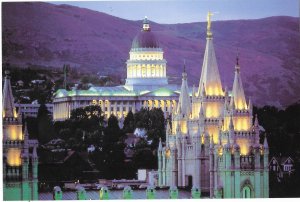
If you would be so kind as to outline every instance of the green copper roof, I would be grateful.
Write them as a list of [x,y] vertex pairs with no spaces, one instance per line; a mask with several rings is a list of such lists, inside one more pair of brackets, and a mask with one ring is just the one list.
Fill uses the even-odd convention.
[[171,89],[167,87],[162,87],[151,91],[146,89],[142,89],[134,91],[132,91],[128,89],[123,86],[117,86],[113,87],[92,87],[87,90],[72,90],[68,91],[64,89],[59,89],[55,94],[55,98],[69,97],[78,96],[117,96],[115,97],[122,96],[152,96],[156,97],[165,96],[178,96],[179,92],[178,89]]

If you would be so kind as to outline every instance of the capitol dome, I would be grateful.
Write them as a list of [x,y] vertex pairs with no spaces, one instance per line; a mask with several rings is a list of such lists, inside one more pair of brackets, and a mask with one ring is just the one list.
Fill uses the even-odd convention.
[[152,33],[149,24],[149,22],[146,17],[143,22],[143,28],[140,33],[138,33],[136,37],[134,39],[132,43],[132,49],[145,48],[159,48],[159,42],[156,37],[155,34]]

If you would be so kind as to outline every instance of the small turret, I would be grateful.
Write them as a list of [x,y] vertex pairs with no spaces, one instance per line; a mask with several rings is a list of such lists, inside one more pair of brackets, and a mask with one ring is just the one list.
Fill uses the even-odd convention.
[[234,131],[233,117],[231,116],[230,115],[229,129],[230,131]]
[[251,99],[249,97],[248,108],[251,113],[253,108],[252,104]]
[[191,105],[189,93],[187,81],[187,74],[185,70],[185,62],[184,64],[184,70],[182,74],[182,82],[180,95],[178,104],[177,113],[178,114],[182,115],[184,117],[189,117],[191,112]]
[[33,147],[32,156],[33,160],[37,161],[38,155],[37,154],[37,150],[36,146]]
[[196,89],[195,85],[193,85],[192,90],[192,97],[194,98],[196,95]]
[[210,149],[213,149],[214,146],[213,137],[212,135],[210,138]]
[[233,104],[234,104],[236,109],[241,110],[247,109],[247,106],[245,98],[244,91],[240,74],[240,72],[239,57],[237,53],[237,55],[235,69],[235,74],[232,91]]
[[170,125],[170,121],[171,120],[167,119],[166,131],[167,135],[171,134],[172,132],[172,130]]
[[226,151],[230,150],[230,146],[231,147],[229,135],[227,137],[227,142],[224,147],[224,148]]
[[203,121],[205,117],[204,113],[203,104],[201,101],[200,105],[199,118],[203,119]]
[[159,138],[159,142],[158,151],[162,151],[162,143],[161,138]]
[[26,158],[26,160],[29,156],[29,135],[27,127],[27,122],[25,122],[24,130],[23,135],[24,133],[24,144],[22,154],[22,158]]
[[3,118],[17,118],[16,107],[15,109],[14,98],[12,92],[11,84],[10,79],[9,73],[10,75],[10,73],[7,69],[5,72],[5,77],[3,89],[3,104],[2,108],[3,112]]
[[254,126],[258,128],[259,126],[259,124],[257,114],[255,114],[255,117]]
[[269,148],[266,135],[265,134],[264,143],[264,149],[269,149]]

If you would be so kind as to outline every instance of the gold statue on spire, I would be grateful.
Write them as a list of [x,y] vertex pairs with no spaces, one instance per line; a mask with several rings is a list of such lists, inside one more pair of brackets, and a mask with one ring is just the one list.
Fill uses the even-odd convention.
[[211,26],[211,17],[213,14],[213,13],[209,11],[207,15],[207,37],[212,37]]

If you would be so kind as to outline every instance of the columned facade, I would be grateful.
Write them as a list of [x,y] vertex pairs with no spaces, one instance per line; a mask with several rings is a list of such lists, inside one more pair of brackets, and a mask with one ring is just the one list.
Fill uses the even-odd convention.
[[53,121],[60,121],[70,118],[72,110],[90,105],[99,105],[104,113],[104,114],[107,119],[112,113],[120,119],[120,125],[122,125],[122,120],[130,110],[134,113],[143,107],[148,109],[161,108],[166,117],[175,109],[176,109],[179,95],[177,85],[172,85],[168,84],[167,75],[167,62],[164,58],[163,51],[154,33],[153,34],[148,20],[146,17],[143,22],[143,26],[141,30],[134,39],[129,54],[129,58],[127,61],[127,76],[125,85],[112,87],[98,87],[94,86],[87,90],[79,90],[75,88],[70,91],[64,89],[60,89],[55,93],[53,111]]

